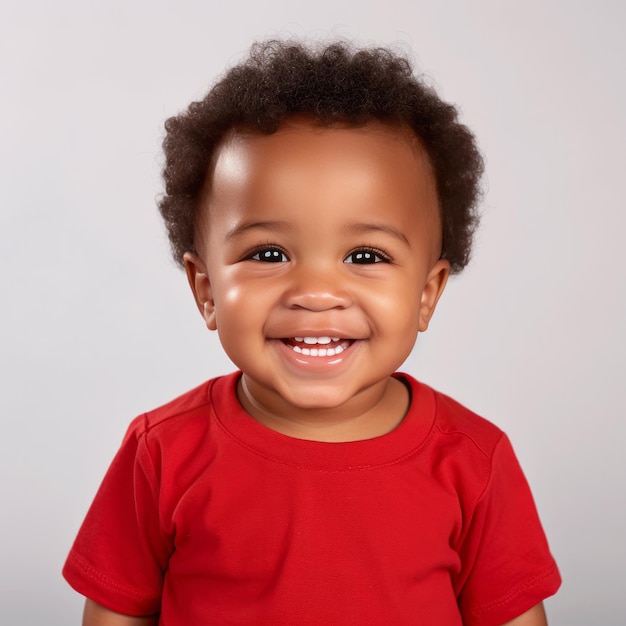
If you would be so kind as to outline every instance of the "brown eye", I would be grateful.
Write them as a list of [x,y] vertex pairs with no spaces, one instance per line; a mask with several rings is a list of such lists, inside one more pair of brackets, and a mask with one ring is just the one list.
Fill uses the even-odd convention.
[[263,262],[274,263],[281,263],[289,261],[284,253],[280,249],[276,248],[265,248],[258,250],[248,258],[254,260]]
[[372,264],[384,262],[389,262],[388,257],[380,251],[366,248],[358,249],[350,253],[346,258],[344,262],[346,263],[361,264]]

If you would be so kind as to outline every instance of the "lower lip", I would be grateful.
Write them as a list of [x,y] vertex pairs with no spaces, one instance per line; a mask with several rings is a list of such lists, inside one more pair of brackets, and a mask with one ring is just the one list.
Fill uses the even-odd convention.
[[348,360],[361,342],[357,340],[352,341],[352,343],[341,352],[331,356],[308,356],[294,351],[291,346],[287,345],[281,340],[274,340],[281,355],[290,365],[296,367],[299,371],[332,372]]

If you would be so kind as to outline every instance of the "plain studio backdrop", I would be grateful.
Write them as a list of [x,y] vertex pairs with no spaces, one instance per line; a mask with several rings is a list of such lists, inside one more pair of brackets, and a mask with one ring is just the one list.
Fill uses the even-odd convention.
[[205,93],[215,77],[244,56],[252,40],[270,37],[343,38],[411,50],[420,69],[445,98],[460,105],[463,119],[475,132],[486,158],[484,217],[471,267],[450,283],[430,328],[402,368],[459,400],[508,431],[533,489],[539,511],[565,582],[559,594],[546,603],[552,626],[623,626],[626,622],[623,597],[626,526],[624,356],[624,189],[626,177],[625,4],[606,1],[388,0],[227,2],[214,0],[5,2],[0,9],[0,273],[2,299],[0,332],[2,557],[0,624],[65,626],[79,623],[83,600],[61,579],[60,570],[75,533],[130,420],[208,378],[234,369],[199,317],[182,272],[173,265],[154,201],[159,193],[163,121]]

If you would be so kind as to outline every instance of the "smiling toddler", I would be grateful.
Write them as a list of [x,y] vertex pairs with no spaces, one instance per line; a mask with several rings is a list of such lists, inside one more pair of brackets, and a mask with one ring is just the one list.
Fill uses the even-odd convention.
[[561,583],[525,479],[506,436],[498,428],[447,397],[398,370],[429,323],[448,278],[468,264],[483,164],[470,131],[458,122],[457,111],[413,75],[409,61],[385,49],[354,49],[340,42],[321,48],[274,41],[254,46],[248,59],[225,74],[204,99],[166,122],[165,194],[159,202],[176,261],[185,269],[198,309],[239,371],[208,382],[133,421],[89,511],[64,567],[64,576],[87,599],[83,624],[193,626],[208,624],[300,625],[538,626],[546,623],[542,603]]

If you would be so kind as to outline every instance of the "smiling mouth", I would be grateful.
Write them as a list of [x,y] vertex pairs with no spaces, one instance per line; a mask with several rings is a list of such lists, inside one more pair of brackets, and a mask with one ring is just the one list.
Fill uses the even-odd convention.
[[331,357],[339,354],[349,347],[356,340],[350,339],[343,339],[335,337],[320,336],[322,337],[301,337],[287,338],[282,340],[284,344],[291,348],[295,352],[304,356],[321,357]]

